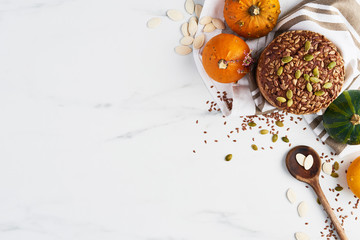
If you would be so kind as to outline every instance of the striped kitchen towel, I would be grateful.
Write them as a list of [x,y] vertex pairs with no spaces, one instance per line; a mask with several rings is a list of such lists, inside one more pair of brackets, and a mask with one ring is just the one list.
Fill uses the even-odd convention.
[[[250,40],[246,41],[252,50],[253,57],[257,58],[265,47],[277,36],[285,31],[294,30],[310,30],[324,35],[336,45],[344,58],[345,66],[345,82],[342,90],[353,89],[359,89],[360,85],[360,49],[360,4],[355,0],[306,0],[299,4],[279,20],[275,28],[268,35],[258,39]],[[235,84],[223,84],[213,81],[206,73],[201,64],[201,53],[202,49],[194,52],[194,58],[200,74],[208,88],[224,115],[233,115],[237,116],[246,115],[262,114],[276,111],[276,109],[263,98],[256,84],[255,75],[255,71],[253,71]],[[316,114],[304,115],[306,121],[317,136],[335,150],[339,154],[348,146],[344,144],[338,143],[331,139],[325,130],[322,124],[322,116],[323,110]],[[223,10],[224,0],[206,0],[202,12],[202,16],[206,15],[223,19],[222,8]],[[206,36],[208,41],[213,35],[221,33],[219,29],[211,34]],[[222,32],[232,32],[228,28]],[[232,99],[232,102],[224,101],[224,99]]]

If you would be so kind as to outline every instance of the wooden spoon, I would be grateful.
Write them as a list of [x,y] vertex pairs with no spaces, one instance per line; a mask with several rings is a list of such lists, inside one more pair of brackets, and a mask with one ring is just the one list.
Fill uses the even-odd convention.
[[[330,218],[341,240],[348,240],[348,239],[341,225],[329,204],[323,192],[319,183],[319,178],[321,167],[321,160],[318,154],[315,150],[310,147],[304,145],[295,147],[288,152],[286,159],[286,165],[291,175],[300,181],[304,182],[308,184],[312,187],[319,198],[320,202]],[[310,154],[313,156],[314,162],[311,168],[307,170],[297,162],[296,157],[296,153],[300,153],[306,156]]]

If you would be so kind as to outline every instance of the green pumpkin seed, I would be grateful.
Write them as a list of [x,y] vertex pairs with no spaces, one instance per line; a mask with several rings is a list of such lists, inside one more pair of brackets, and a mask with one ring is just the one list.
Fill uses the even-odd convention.
[[286,96],[288,99],[292,99],[293,95],[293,94],[292,90],[289,90],[286,92]]
[[232,158],[232,154],[229,154],[225,156],[225,160],[228,161],[230,161]]
[[277,71],[277,75],[280,76],[283,72],[283,68],[281,65]]
[[317,202],[320,206],[321,204],[321,203],[319,199],[320,198],[317,198]]
[[331,176],[335,178],[338,178],[340,176],[336,173],[334,172],[330,174],[332,175]]
[[328,89],[332,87],[332,83],[330,82],[328,82],[324,84],[323,87],[324,89]]
[[254,122],[250,122],[249,121],[248,126],[253,127],[255,127],[257,124]]
[[333,164],[334,170],[338,171],[336,170],[339,170],[339,166],[340,167],[338,162],[337,161]]
[[342,191],[343,189],[343,187],[339,186],[335,187],[335,190],[338,191]]
[[304,79],[307,81],[309,81],[310,77],[308,74],[304,74]]
[[283,127],[284,126],[283,122],[278,120],[278,121],[275,122],[275,124],[279,127]]
[[317,96],[322,96],[325,92],[321,90],[320,91],[316,91],[315,94]]
[[319,77],[319,71],[318,67],[315,67],[313,70],[313,74],[315,77]]
[[309,92],[312,92],[313,88],[311,84],[309,83],[307,83],[306,87]]
[[269,130],[264,129],[260,131],[260,134],[264,135],[269,133]]
[[276,100],[282,103],[286,102],[286,99],[283,97],[277,97]]
[[300,70],[297,70],[295,73],[295,78],[298,79],[301,77],[302,73]]
[[293,57],[289,56],[285,56],[287,57],[283,57],[281,61],[284,63],[288,63],[292,61]]
[[304,60],[306,61],[310,61],[315,57],[313,55],[309,54],[308,54],[304,56]]
[[310,77],[310,81],[314,83],[318,83],[320,80],[316,77]]
[[258,149],[257,145],[253,144],[252,143],[251,148],[256,151],[258,150]]
[[330,69],[330,70],[334,68],[336,66],[336,62],[334,60],[332,63],[331,61],[328,65],[328,69]]
[[310,41],[306,41],[305,44],[304,49],[305,47],[305,52],[309,51],[309,50],[311,46],[311,42]]
[[289,141],[290,140],[286,137],[282,137],[282,141],[286,142],[287,144]]
[[278,139],[278,135],[276,134],[275,133],[272,137],[272,142],[276,142]]
[[290,107],[293,105],[293,100],[291,99],[290,98],[287,102],[287,106]]

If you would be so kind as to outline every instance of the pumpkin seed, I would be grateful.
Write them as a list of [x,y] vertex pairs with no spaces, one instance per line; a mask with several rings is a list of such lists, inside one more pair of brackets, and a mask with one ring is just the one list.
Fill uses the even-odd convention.
[[295,235],[295,239],[298,240],[310,240],[310,237],[306,234],[302,232],[296,232]]
[[286,92],[286,96],[288,99],[292,99],[293,95],[293,94],[292,90],[289,90]]
[[322,169],[325,174],[331,175],[332,171],[332,165],[330,163],[324,162],[322,166]]
[[291,99],[290,98],[287,102],[287,106],[290,107],[293,105],[293,100]]
[[286,99],[283,97],[277,97],[276,100],[282,103],[286,102]]
[[264,129],[260,131],[260,134],[264,135],[269,133],[269,130]]
[[202,9],[202,5],[198,4],[196,4],[195,7],[195,15],[199,18],[201,14]]
[[314,160],[312,155],[311,154],[307,156],[304,161],[304,169],[307,170],[311,169],[312,165],[313,167]]
[[308,74],[304,74],[304,79],[307,81],[309,81],[310,77]]
[[155,28],[159,26],[161,22],[161,18],[155,17],[156,18],[151,18],[147,23],[147,27],[150,28]]
[[325,92],[321,90],[320,91],[316,91],[315,94],[317,96],[322,96]]
[[285,56],[287,57],[283,57],[281,61],[284,63],[288,63],[292,61],[293,57],[289,56]]
[[319,77],[319,70],[317,66],[313,69],[313,74],[315,77]]
[[192,17],[189,21],[189,24],[188,29],[190,36],[194,36],[197,31],[198,27],[198,26],[195,16],[193,19]]
[[310,77],[310,81],[314,83],[318,83],[320,81],[319,78],[315,77]]
[[175,48],[175,52],[179,54],[180,55],[187,55],[191,53],[192,51],[192,50],[189,46],[185,46],[181,45],[182,46],[178,46]]
[[309,83],[307,83],[306,87],[309,92],[312,92],[313,89],[311,84]]
[[336,173],[334,172],[330,174],[332,175],[331,176],[335,178],[338,178],[340,176]]
[[304,56],[304,60],[306,61],[310,61],[315,57],[313,55],[309,54],[308,54]]
[[254,151],[257,151],[258,149],[257,145],[253,144],[251,146]]
[[203,45],[205,41],[205,35],[203,34],[199,34],[201,35],[197,35],[194,40],[193,45],[194,48],[196,49],[200,49]]
[[183,14],[178,10],[172,9],[167,11],[167,15],[171,20],[175,21],[179,21],[183,19],[184,18]]
[[338,162],[337,161],[333,164],[334,170],[338,171],[336,170],[339,170],[339,166],[340,167]]
[[282,137],[282,141],[286,142],[287,144],[289,141],[290,140],[286,137]]
[[203,29],[203,32],[208,32],[206,33],[212,32],[216,29],[214,25],[211,23],[208,24],[207,23]]
[[185,9],[191,16],[194,12],[195,6],[195,4],[193,0],[186,0],[185,5]]
[[320,198],[317,198],[317,202],[320,206],[321,204],[321,203],[319,199]]
[[324,84],[323,87],[324,89],[328,89],[332,87],[332,83],[330,82],[328,82]]
[[305,44],[304,49],[305,47],[305,52],[309,51],[309,50],[311,46],[311,42],[310,41],[306,41]]
[[328,69],[330,69],[330,70],[334,68],[336,66],[336,62],[334,60],[332,63],[331,61],[328,65]]
[[276,134],[275,133],[272,137],[272,142],[276,142],[278,139],[278,135]]
[[186,22],[184,23],[183,23],[181,27],[181,31],[184,36],[190,36],[188,29],[189,24],[190,23]]
[[304,201],[302,201],[298,206],[298,213],[300,217],[305,217],[307,215],[308,211],[308,206],[306,202]]
[[304,162],[306,157],[304,157],[306,156],[300,153],[297,153],[295,157],[297,162],[298,162],[298,164],[302,166],[303,168],[304,166]]
[[301,77],[302,73],[300,70],[297,70],[295,73],[295,78],[298,79]]
[[257,124],[254,122],[250,122],[247,124],[251,127],[255,127]]
[[225,29],[225,25],[223,21],[217,18],[215,18],[213,19],[212,20],[213,25],[217,28],[215,29]]
[[335,187],[335,190],[338,191],[342,191],[343,189],[343,187],[339,186]]
[[283,68],[281,65],[277,71],[277,75],[280,76],[283,72]]
[[287,191],[286,195],[288,200],[289,200],[290,203],[292,203],[296,202],[296,195],[294,191],[293,191],[290,187]]
[[191,45],[193,43],[194,39],[195,38],[188,36],[184,36],[186,37],[183,37],[180,41],[181,44],[187,46],[187,45]]
[[283,122],[278,120],[278,121],[275,122],[275,124],[279,127],[283,127],[284,126]]
[[228,161],[230,161],[232,158],[232,154],[229,154],[225,156],[225,160]]
[[206,25],[210,23],[211,23],[212,19],[213,18],[209,16],[205,16],[201,18],[199,22],[201,24],[205,26]]

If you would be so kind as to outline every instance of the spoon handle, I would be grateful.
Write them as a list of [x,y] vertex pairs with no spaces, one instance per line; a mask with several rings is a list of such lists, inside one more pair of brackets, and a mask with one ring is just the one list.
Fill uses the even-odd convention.
[[337,218],[332,209],[323,192],[318,181],[314,181],[316,182],[313,182],[312,187],[316,193],[319,198],[320,202],[330,218],[341,240],[348,240],[348,238],[345,233],[345,232]]

